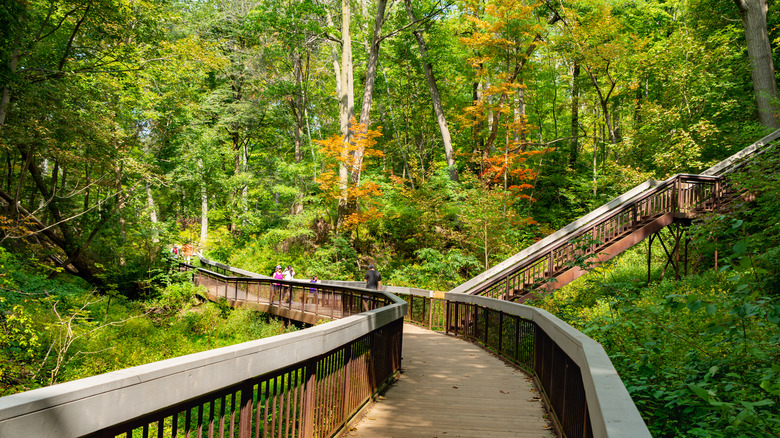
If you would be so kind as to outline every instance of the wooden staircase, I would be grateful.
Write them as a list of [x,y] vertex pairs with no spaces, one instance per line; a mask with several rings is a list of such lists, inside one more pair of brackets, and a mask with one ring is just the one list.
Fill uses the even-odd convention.
[[733,190],[728,177],[744,168],[780,143],[780,129],[698,175],[677,174],[664,181],[647,181],[543,239],[451,291],[520,302],[532,297],[539,291],[559,288],[587,272],[587,267],[608,260],[672,224],[677,223],[689,225],[691,221],[705,213],[721,209],[743,195]]

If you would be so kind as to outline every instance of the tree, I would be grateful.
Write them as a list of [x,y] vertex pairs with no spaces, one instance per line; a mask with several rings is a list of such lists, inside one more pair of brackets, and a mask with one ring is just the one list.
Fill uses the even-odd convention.
[[[436,80],[428,53],[428,49],[422,31],[416,26],[412,32],[418,44],[422,64],[431,97],[432,104],[438,126],[441,133],[450,179],[456,183],[458,180],[458,174],[454,156],[452,140],[444,112],[442,107],[441,98]],[[419,27],[420,23],[412,9],[411,0],[405,0],[404,2],[407,13],[412,23]]]
[[[378,217],[380,213],[372,201],[381,193],[378,184],[371,182],[347,180],[347,188],[343,188],[341,179],[336,177],[336,172],[331,168],[321,173],[317,180],[321,189],[329,197],[340,201],[345,191],[347,196],[347,203],[355,206],[354,210],[336,224],[336,229],[344,228],[351,229],[363,222]],[[376,138],[382,135],[379,131],[369,130],[366,125],[359,123],[353,119],[350,124],[351,130],[349,137],[348,147],[345,151],[343,138],[339,135],[334,135],[328,139],[319,141],[322,153],[327,157],[332,165],[337,165],[339,169],[343,168],[354,169],[358,172],[363,172],[365,165],[362,156],[375,156],[380,157],[384,155],[381,151],[373,149],[376,144]],[[363,154],[358,162],[357,150],[362,150]]]
[[131,76],[142,66],[145,54],[138,36],[147,32],[151,43],[155,28],[164,18],[156,8],[118,11],[113,1],[87,2],[5,2],[0,15],[4,23],[11,23],[3,32],[11,37],[0,45],[2,92],[0,116],[8,186],[0,192],[5,217],[16,225],[3,238],[27,244],[26,249],[39,251],[53,269],[52,274],[65,270],[101,287],[108,285],[99,260],[111,258],[121,264],[122,256],[96,244],[112,229],[118,236],[126,231],[125,209],[143,174],[128,153],[137,143],[140,130],[134,117],[123,109],[138,91]]
[[[467,2],[468,18],[473,26],[473,30],[469,36],[461,38],[461,42],[473,49],[473,55],[469,61],[476,72],[483,91],[474,105],[466,110],[475,114],[482,113],[474,118],[475,122],[488,119],[489,135],[484,147],[486,152],[492,151],[499,132],[502,119],[509,120],[509,115],[513,113],[509,97],[514,96],[517,90],[524,88],[520,75],[537,48],[544,40],[542,33],[546,27],[535,20],[538,3],[520,4],[506,0],[494,0],[484,4],[477,2]],[[512,126],[513,121],[509,121],[505,124],[511,131],[527,129]],[[555,23],[558,19],[557,13],[548,18],[548,24]],[[524,119],[517,122],[524,123]]]
[[767,30],[767,17],[768,5],[767,0],[734,0],[739,10],[742,19],[750,62],[753,86],[758,112],[758,118],[761,124],[768,129],[780,129],[780,100],[778,93],[771,46]]

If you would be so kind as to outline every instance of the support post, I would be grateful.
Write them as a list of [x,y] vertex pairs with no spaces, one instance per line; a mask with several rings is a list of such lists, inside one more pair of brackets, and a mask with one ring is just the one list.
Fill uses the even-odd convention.
[[252,426],[253,400],[253,386],[251,382],[247,382],[241,389],[241,404],[239,416],[239,423],[238,438],[250,438],[252,435],[251,424]]

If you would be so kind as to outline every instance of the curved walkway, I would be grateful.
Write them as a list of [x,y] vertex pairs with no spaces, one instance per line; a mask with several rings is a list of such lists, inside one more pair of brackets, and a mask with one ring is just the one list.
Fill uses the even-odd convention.
[[555,437],[556,435],[546,419],[547,415],[532,378],[526,373],[506,363],[477,346],[457,338],[405,323],[404,327],[401,377],[385,395],[365,412],[360,420],[343,436],[371,438],[388,437],[400,438],[413,437]]

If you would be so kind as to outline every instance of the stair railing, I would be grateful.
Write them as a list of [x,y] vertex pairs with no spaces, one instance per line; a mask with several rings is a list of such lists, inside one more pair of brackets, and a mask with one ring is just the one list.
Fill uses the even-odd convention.
[[454,293],[464,293],[508,300],[516,299],[533,290],[542,287],[554,289],[566,283],[556,279],[566,272],[579,269],[577,265],[602,261],[617,254],[598,255],[613,243],[629,235],[645,224],[664,215],[691,218],[704,211],[716,209],[724,188],[723,176],[740,168],[748,161],[772,148],[780,135],[779,129],[699,175],[677,174],[663,181],[648,180],[611,201],[450,291]]

